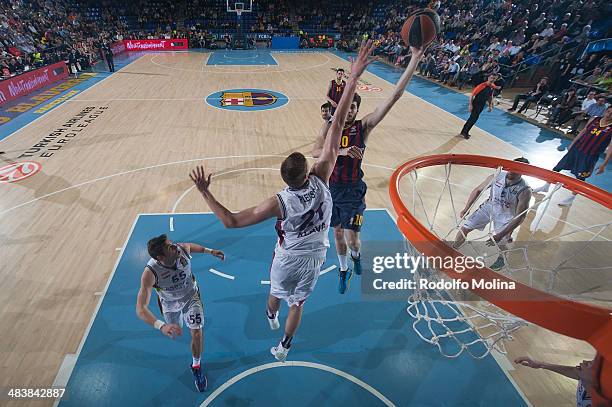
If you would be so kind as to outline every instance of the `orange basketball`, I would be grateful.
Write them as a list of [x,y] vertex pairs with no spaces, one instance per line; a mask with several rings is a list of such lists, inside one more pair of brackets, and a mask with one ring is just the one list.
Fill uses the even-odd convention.
[[405,22],[401,30],[401,36],[405,44],[419,48],[426,46],[432,42],[436,38],[440,31],[440,17],[436,12],[430,9],[422,9],[411,15]]

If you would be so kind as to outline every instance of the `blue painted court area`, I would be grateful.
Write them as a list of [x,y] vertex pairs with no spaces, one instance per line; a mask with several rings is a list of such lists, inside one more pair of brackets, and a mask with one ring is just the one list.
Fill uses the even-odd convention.
[[[526,158],[530,160],[531,164],[545,168],[552,169],[566,151],[572,141],[553,132],[530,123],[501,109],[496,108],[491,112],[484,111],[475,125],[524,152]],[[468,96],[460,92],[445,87],[424,79],[414,76],[407,90],[414,95],[419,97],[435,106],[464,120],[469,117],[468,107]],[[404,71],[381,62],[377,62],[369,66],[368,71],[393,84],[397,82]],[[604,174],[592,176],[586,181],[608,191],[612,191],[612,167],[608,166]],[[345,60],[353,54],[342,52],[333,52]],[[473,143],[475,140],[466,140],[461,143]],[[598,166],[604,161],[602,156],[597,164]],[[491,151],[489,155],[495,156],[497,152]],[[457,135],[461,130],[460,126],[457,127]]]
[[[67,395],[60,406],[197,406],[206,400],[215,406],[319,406],[335,405],[368,406],[384,405],[383,400],[397,406],[524,406],[523,400],[492,357],[477,360],[465,355],[452,360],[440,356],[437,349],[424,343],[413,331],[405,302],[363,300],[357,276],[348,293],[342,296],[337,293],[337,269],[322,274],[314,292],[306,304],[301,327],[294,340],[287,364],[277,363],[268,351],[270,347],[277,344],[282,331],[270,331],[264,310],[269,287],[261,282],[269,279],[269,267],[276,238],[273,221],[245,229],[227,230],[210,214],[174,215],[174,231],[168,234],[173,241],[192,241],[223,250],[226,255],[225,263],[208,255],[194,255],[193,268],[200,284],[205,311],[203,366],[208,373],[209,388],[206,393],[196,393],[190,369],[189,333],[173,341],[138,319],[135,313],[135,302],[142,271],[147,260],[146,240],[168,230],[170,215],[141,215],[137,220],[67,385]],[[368,210],[363,229],[363,245],[386,242],[392,245],[403,241],[387,211]],[[335,254],[332,248],[325,268],[335,264]],[[235,279],[231,280],[209,272],[210,267]],[[280,314],[283,323],[288,309],[283,303]],[[155,297],[150,308],[159,317]]]
[[261,49],[255,50],[219,50],[212,52],[207,61],[207,65],[277,65],[277,62],[271,54],[269,50]]

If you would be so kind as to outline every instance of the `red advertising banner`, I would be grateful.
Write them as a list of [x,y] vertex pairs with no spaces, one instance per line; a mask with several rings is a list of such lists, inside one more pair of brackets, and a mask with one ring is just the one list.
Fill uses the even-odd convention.
[[57,63],[50,65],[4,80],[0,82],[0,105],[20,97],[31,93],[41,88],[68,77],[69,71],[66,62],[62,61]]
[[156,39],[154,40],[124,40],[125,48],[126,51],[143,51],[148,50],[161,51],[188,50],[188,39]]

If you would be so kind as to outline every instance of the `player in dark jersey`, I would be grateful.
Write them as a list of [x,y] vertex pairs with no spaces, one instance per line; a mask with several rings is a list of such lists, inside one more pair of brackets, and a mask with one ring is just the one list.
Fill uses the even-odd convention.
[[[333,206],[331,224],[334,229],[335,242],[340,265],[339,278],[339,293],[346,293],[352,272],[348,267],[348,249],[350,249],[355,274],[361,274],[360,252],[361,244],[359,235],[363,221],[363,215],[366,207],[365,198],[367,187],[363,179],[363,172],[361,168],[363,155],[370,133],[382,120],[403,94],[417,66],[423,55],[423,50],[411,47],[412,57],[405,71],[400,78],[391,96],[371,113],[365,116],[360,120],[356,120],[361,101],[360,95],[355,95],[349,111],[341,138],[339,155],[330,180],[330,189],[332,194]],[[313,157],[318,157],[324,143],[325,133],[321,132],[312,152]]]
[[[582,131],[571,143],[566,154],[561,159],[553,169],[553,171],[570,170],[573,175],[578,179],[583,181],[591,175],[601,154],[606,151],[606,156],[603,163],[599,167],[597,171],[598,175],[603,173],[612,156],[612,149],[610,145],[612,137],[612,106],[605,110],[603,117],[595,117],[590,120]],[[557,204],[563,206],[570,206],[575,198],[575,193]],[[535,192],[547,192],[551,184],[547,183],[540,187],[533,190]]]
[[327,100],[332,106],[332,114],[334,113],[340,100],[346,86],[346,82],[343,80],[345,73],[344,69],[341,68],[336,70],[336,79],[330,81],[328,88],[327,95]]

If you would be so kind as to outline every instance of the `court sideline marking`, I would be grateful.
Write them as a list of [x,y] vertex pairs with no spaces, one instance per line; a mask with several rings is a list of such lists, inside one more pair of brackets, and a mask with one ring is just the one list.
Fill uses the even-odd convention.
[[[73,100],[71,98],[56,106],[53,109],[49,110],[33,120],[29,122],[20,128],[17,129],[11,133],[1,138],[0,137],[0,142],[4,141],[15,134],[20,132],[26,128],[40,119],[55,111],[60,111],[59,107],[65,103]],[[115,73],[119,72],[133,63],[143,58],[146,55],[142,55],[142,56],[133,60],[129,62],[118,70],[114,72],[109,72],[108,75],[92,85],[81,91],[73,96],[73,98],[83,94],[89,91],[112,76]],[[62,95],[58,95],[59,98]],[[54,100],[56,99],[52,99],[51,102]]]
[[298,68],[281,70],[265,70],[261,69],[250,71],[246,70],[242,71],[238,70],[231,71],[225,70],[210,70],[198,69],[178,68],[170,66],[164,65],[155,61],[155,58],[162,54],[157,54],[152,56],[149,60],[152,64],[166,69],[170,69],[180,71],[188,71],[204,73],[225,74],[231,73],[244,74],[261,74],[280,73],[301,71],[313,69],[323,66],[331,62],[331,58],[327,57],[328,52],[317,53],[327,59],[325,62],[315,65]]

